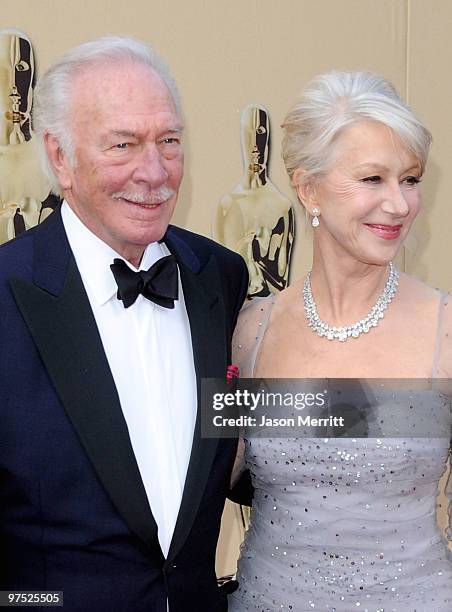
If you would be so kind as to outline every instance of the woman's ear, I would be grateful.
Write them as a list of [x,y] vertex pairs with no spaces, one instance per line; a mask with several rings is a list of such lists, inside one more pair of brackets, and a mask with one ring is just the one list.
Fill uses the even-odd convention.
[[299,200],[308,213],[311,215],[314,208],[318,208],[317,191],[315,183],[312,177],[305,178],[306,171],[302,168],[297,168],[294,172],[292,178],[293,186],[295,187]]

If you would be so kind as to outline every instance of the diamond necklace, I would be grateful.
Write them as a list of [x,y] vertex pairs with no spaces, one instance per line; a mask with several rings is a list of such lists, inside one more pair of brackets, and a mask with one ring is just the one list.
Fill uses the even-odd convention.
[[391,261],[389,267],[389,275],[384,288],[376,303],[368,314],[364,318],[357,322],[343,327],[338,327],[330,326],[319,318],[317,307],[312,294],[311,283],[311,270],[307,275],[303,289],[303,297],[305,313],[309,325],[314,333],[321,337],[325,337],[329,340],[337,340],[344,342],[350,338],[357,338],[363,333],[368,333],[372,327],[376,327],[384,316],[384,312],[392,300],[397,291],[398,286],[399,274]]

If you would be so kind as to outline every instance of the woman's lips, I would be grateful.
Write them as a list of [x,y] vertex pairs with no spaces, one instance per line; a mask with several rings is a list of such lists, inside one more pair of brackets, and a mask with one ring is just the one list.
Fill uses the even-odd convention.
[[402,226],[401,224],[397,225],[370,224],[365,224],[370,230],[380,237],[386,240],[390,240],[395,239],[399,237],[401,232]]

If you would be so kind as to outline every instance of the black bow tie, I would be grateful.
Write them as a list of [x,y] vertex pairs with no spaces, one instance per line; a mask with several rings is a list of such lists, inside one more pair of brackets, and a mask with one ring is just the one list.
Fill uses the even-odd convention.
[[117,298],[123,302],[123,306],[127,308],[135,302],[139,294],[161,306],[172,309],[174,308],[174,301],[178,299],[178,273],[176,261],[174,255],[169,255],[160,259],[147,270],[143,270],[135,272],[128,267],[124,260],[120,259],[114,259],[114,263],[110,265],[114,277],[118,286]]

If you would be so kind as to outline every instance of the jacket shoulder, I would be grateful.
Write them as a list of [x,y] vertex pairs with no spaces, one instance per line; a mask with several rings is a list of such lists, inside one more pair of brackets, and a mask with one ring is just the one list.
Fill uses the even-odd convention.
[[31,269],[33,257],[34,239],[34,228],[1,245],[0,246],[0,277],[9,277],[14,274],[18,274]]
[[185,243],[200,260],[201,266],[205,265],[213,254],[220,265],[236,267],[245,269],[245,263],[243,259],[240,255],[209,238],[191,231],[174,226],[169,226],[167,235],[169,239],[176,243]]

